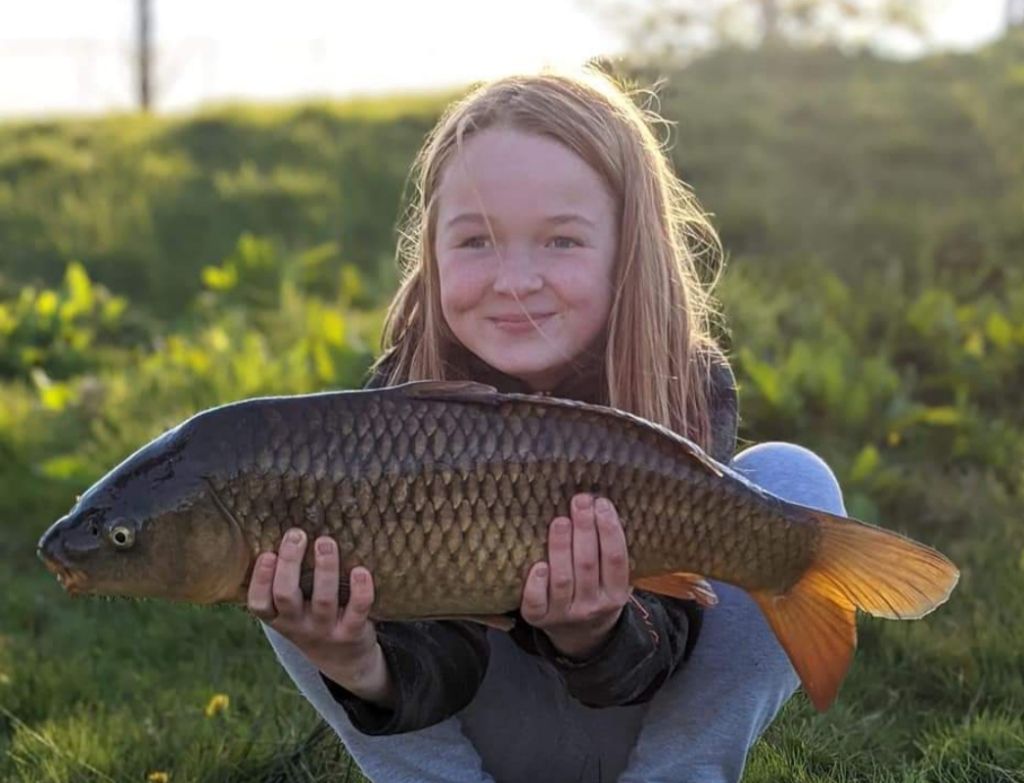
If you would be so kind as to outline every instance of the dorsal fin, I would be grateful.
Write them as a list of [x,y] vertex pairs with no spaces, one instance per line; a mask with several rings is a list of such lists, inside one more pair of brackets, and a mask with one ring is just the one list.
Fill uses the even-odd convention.
[[664,426],[628,412],[606,406],[538,394],[502,393],[492,386],[471,381],[459,380],[425,380],[408,382],[391,388],[392,390],[413,398],[495,405],[507,402],[523,402],[537,405],[585,411],[599,415],[627,421],[634,425],[653,429],[683,449],[687,455],[711,474],[719,477],[723,475],[722,467],[695,443]]
[[399,390],[406,396],[422,399],[451,400],[458,400],[470,402],[489,402],[496,405],[500,400],[500,394],[496,388],[489,385],[467,380],[420,380],[405,383],[392,388]]

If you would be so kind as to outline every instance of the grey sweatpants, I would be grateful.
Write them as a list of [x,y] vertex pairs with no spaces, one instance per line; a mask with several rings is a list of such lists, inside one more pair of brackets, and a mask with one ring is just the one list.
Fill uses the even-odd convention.
[[[489,631],[491,655],[487,673],[474,700],[456,716],[427,729],[394,736],[372,737],[358,732],[324,686],[316,670],[293,644],[270,628],[263,626],[280,662],[302,692],[335,731],[366,775],[376,783],[449,782],[547,783],[668,782],[718,783],[740,779],[748,751],[797,687],[799,680],[757,606],[743,591],[722,583],[713,583],[721,603],[705,612],[702,632],[691,657],[646,705],[591,710],[569,697],[555,670],[545,661],[522,652],[502,631]],[[793,444],[773,442],[756,445],[737,455],[729,467],[784,499],[845,515],[840,488],[830,468],[812,452]]]

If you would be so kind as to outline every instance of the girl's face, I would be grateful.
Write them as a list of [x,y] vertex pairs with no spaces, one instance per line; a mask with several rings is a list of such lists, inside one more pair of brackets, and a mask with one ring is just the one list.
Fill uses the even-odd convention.
[[[477,356],[498,370],[526,381],[534,390],[549,390],[568,374],[572,360],[589,346],[606,324],[612,300],[612,273],[618,239],[615,201],[598,174],[570,149],[548,137],[505,128],[490,128],[470,136],[444,169],[439,186],[435,253],[438,264],[443,315],[456,338]],[[490,239],[485,214],[497,240]]]

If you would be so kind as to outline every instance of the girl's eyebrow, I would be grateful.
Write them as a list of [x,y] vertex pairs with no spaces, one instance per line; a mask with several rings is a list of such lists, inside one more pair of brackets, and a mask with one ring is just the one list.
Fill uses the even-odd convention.
[[[584,224],[593,229],[596,228],[595,224],[587,218],[577,213],[564,213],[547,217],[544,221],[550,224],[557,225],[572,222],[579,222]],[[472,213],[463,213],[454,217],[446,223],[445,228],[449,229],[458,224],[463,223],[486,223],[485,217],[480,213],[474,212]],[[492,219],[491,223],[498,222]]]

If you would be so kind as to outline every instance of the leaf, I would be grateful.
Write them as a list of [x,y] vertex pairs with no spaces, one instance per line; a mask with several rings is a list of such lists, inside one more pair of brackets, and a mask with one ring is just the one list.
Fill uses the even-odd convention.
[[75,397],[73,389],[68,384],[60,383],[52,383],[51,385],[40,390],[40,398],[43,405],[47,409],[59,412],[63,410]]
[[8,307],[0,303],[0,334],[9,334],[14,331],[18,323],[16,319],[11,313]]
[[58,479],[80,479],[89,477],[94,469],[90,467],[88,458],[73,454],[66,454],[53,457],[43,462],[40,466],[41,472],[48,477]]
[[68,264],[65,274],[65,283],[68,293],[68,300],[65,305],[66,318],[73,318],[78,315],[92,312],[94,302],[94,297],[92,284],[84,267],[80,262],[74,261]]
[[112,324],[119,320],[121,316],[125,311],[127,306],[127,302],[124,298],[118,297],[113,297],[103,302],[102,319],[105,324]]
[[985,354],[985,345],[983,335],[978,330],[972,330],[967,336],[964,342],[963,349],[967,355],[976,358],[983,358]]
[[236,268],[233,266],[222,267],[218,266],[209,266],[204,268],[201,273],[202,282],[207,288],[217,291],[223,291],[230,290],[236,286],[238,277]]
[[752,351],[745,348],[740,351],[740,358],[744,369],[766,400],[773,405],[777,405],[782,401],[781,385],[778,371],[775,367],[756,358]]
[[1005,348],[1011,345],[1014,339],[1014,330],[1012,325],[1000,312],[994,312],[989,315],[985,325],[985,333],[989,340],[995,345],[1000,348]]
[[870,444],[863,447],[854,461],[850,474],[850,482],[861,482],[875,471],[878,467],[880,463],[880,455],[878,450],[874,445]]
[[43,290],[38,296],[35,303],[35,310],[40,317],[47,318],[51,316],[56,312],[58,305],[58,298],[56,293],[51,290]]
[[960,411],[951,406],[936,406],[925,408],[919,415],[919,420],[923,423],[939,426],[953,426],[961,423],[963,417]]
[[335,366],[330,353],[323,342],[317,342],[312,345],[311,354],[315,367],[318,380],[322,382],[330,382],[334,380],[336,373]]
[[336,346],[341,346],[344,344],[345,330],[345,323],[340,313],[334,310],[324,309],[321,321],[321,332],[325,340],[330,344]]
[[340,275],[340,296],[342,301],[347,304],[351,304],[361,298],[365,295],[365,285],[358,269],[353,264],[346,264],[341,268]]

